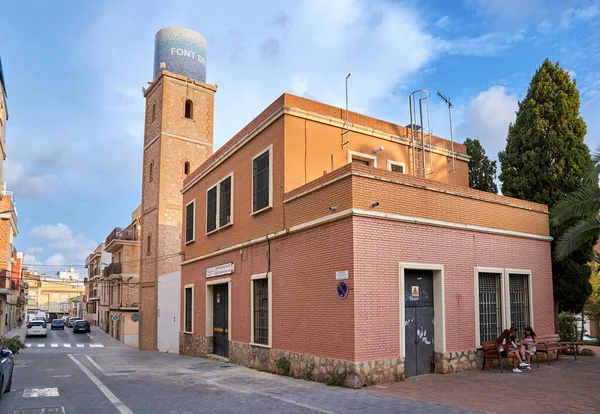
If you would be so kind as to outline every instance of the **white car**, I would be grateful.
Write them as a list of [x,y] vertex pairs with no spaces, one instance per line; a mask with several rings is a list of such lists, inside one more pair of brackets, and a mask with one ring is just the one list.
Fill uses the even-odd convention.
[[32,319],[27,325],[26,337],[33,336],[42,336],[46,337],[47,335],[46,321],[39,319]]

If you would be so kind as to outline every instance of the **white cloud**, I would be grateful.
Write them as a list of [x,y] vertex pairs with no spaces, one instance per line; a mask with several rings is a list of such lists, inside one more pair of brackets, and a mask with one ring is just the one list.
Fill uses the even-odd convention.
[[453,54],[458,54],[472,56],[492,56],[510,48],[516,43],[521,42],[524,38],[524,31],[520,30],[509,36],[499,33],[489,33],[475,37],[464,37],[446,41],[440,41],[440,50]]
[[83,264],[88,254],[96,248],[97,243],[81,234],[76,234],[66,225],[62,223],[58,223],[54,225],[42,225],[32,228],[28,235],[36,238],[46,240],[48,244],[47,250],[54,252],[45,262],[49,265],[72,265]]
[[55,174],[46,174],[42,173],[38,174],[25,168],[19,163],[7,159],[5,166],[4,180],[8,183],[8,190],[14,190],[17,197],[32,198],[39,197],[56,190],[61,186],[61,181]]
[[546,34],[550,33],[553,27],[552,23],[547,20],[543,20],[538,26],[537,29],[539,33]]
[[500,86],[494,86],[482,92],[470,102],[465,111],[464,120],[458,127],[459,132],[459,136],[469,137],[480,140],[485,149],[488,156],[492,159],[496,159],[498,152],[504,149],[509,125],[515,118],[515,113],[518,108],[518,100],[516,96],[508,93],[504,87]]
[[446,15],[441,18],[437,20],[434,24],[437,27],[441,29],[445,29],[451,26],[452,24],[452,19],[447,15]]
[[575,23],[579,22],[583,22],[590,21],[596,17],[600,12],[600,8],[596,5],[592,5],[586,8],[571,8],[565,11],[562,15],[560,22],[560,26],[564,28],[568,28],[572,27]]

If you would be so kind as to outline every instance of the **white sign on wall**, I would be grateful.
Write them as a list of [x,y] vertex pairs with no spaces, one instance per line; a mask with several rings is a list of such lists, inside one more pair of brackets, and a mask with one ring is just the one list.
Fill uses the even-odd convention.
[[346,280],[349,278],[349,274],[348,270],[343,270],[345,271],[337,271],[336,274],[336,280]]
[[220,265],[206,268],[206,278],[214,277],[218,276],[231,274],[234,273],[235,268],[234,264],[232,262]]

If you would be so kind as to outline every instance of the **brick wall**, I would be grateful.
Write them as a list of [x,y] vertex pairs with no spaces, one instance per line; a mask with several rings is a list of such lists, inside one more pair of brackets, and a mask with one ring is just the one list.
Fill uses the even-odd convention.
[[388,357],[399,353],[398,315],[399,262],[444,264],[446,340],[447,352],[476,349],[474,303],[474,266],[532,270],[533,310],[536,333],[542,335],[554,332],[551,260],[549,242],[434,227],[369,218],[355,217],[353,221],[355,278],[356,327],[357,337],[357,360],[364,360]]

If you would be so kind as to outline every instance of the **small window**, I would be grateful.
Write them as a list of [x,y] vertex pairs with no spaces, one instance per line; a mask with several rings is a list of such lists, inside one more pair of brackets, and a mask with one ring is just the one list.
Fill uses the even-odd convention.
[[193,117],[193,102],[189,99],[185,101],[185,118],[192,119]]
[[217,226],[217,186],[216,186],[207,191],[207,233],[215,230]]
[[403,163],[391,160],[387,160],[387,169],[393,172],[401,173],[404,174],[405,172],[405,164]]
[[189,175],[190,171],[190,163],[186,161],[184,164],[184,175],[187,176]]
[[376,156],[358,152],[347,150],[348,163],[359,164],[372,167],[377,169],[377,158]]
[[271,165],[271,149],[268,149],[253,159],[253,207],[252,212],[256,212],[261,210],[270,206],[271,200],[270,200],[272,176]]
[[252,280],[253,287],[252,291],[253,295],[252,301],[253,313],[253,343],[265,345],[269,346],[269,288],[268,290],[269,280],[267,276],[256,280]]
[[150,255],[151,251],[151,235],[147,236],[147,255]]
[[184,331],[192,334],[193,325],[192,327],[193,304],[193,287],[185,287],[185,310]]
[[524,274],[511,274],[509,276],[510,311],[510,316],[511,326],[516,327],[522,335],[525,327],[531,325],[530,316],[529,291],[528,275]]
[[479,326],[480,342],[491,341],[496,339],[501,334],[502,328],[501,279],[502,275],[494,273],[478,273],[479,297]]
[[153,103],[152,105],[151,122],[153,122],[155,121],[156,111],[156,103]]
[[153,179],[153,162],[151,162],[149,166],[148,175],[149,181],[150,183]]
[[194,235],[195,231],[195,200],[186,205],[186,211],[185,234],[185,242],[188,243],[193,242],[195,238]]
[[219,187],[220,196],[219,197],[219,227],[225,226],[231,222],[231,177],[229,177],[224,180],[220,182]]

